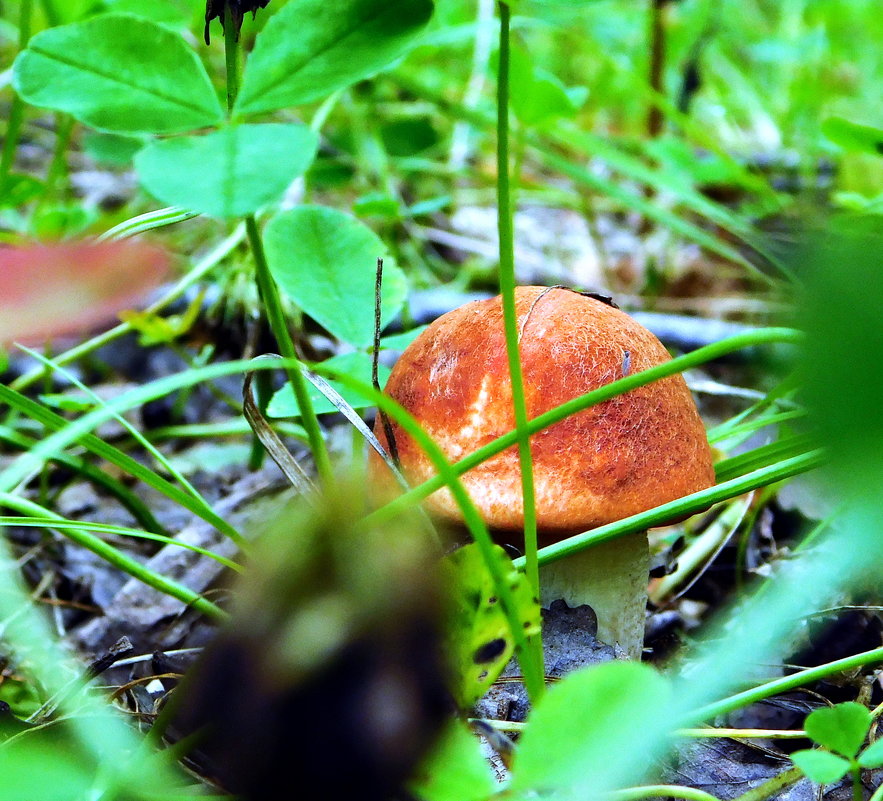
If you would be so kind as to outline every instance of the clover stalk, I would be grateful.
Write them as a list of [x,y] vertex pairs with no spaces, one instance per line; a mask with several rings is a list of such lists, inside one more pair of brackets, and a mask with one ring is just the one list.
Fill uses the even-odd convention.
[[[287,359],[286,372],[301,414],[301,421],[306,433],[320,480],[325,485],[331,485],[332,471],[330,460],[318,419],[309,396],[307,384],[300,367],[299,359],[287,323],[277,287],[269,268],[254,214],[245,217],[246,234],[255,262],[258,289],[267,319],[281,353]],[[227,78],[227,112],[232,114],[239,85],[239,31],[234,22],[229,2],[225,3],[223,21]]]

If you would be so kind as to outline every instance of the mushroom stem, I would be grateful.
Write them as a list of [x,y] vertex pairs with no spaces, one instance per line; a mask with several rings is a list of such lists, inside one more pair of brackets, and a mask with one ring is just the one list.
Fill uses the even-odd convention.
[[604,542],[540,568],[541,599],[543,607],[548,608],[553,600],[562,599],[572,608],[586,604],[595,611],[598,622],[597,638],[612,647],[625,658],[640,660],[643,647],[649,566],[649,548],[646,532]]

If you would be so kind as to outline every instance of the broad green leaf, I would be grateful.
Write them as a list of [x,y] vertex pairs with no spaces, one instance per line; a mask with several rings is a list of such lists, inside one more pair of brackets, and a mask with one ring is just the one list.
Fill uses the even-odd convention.
[[832,141],[849,151],[869,152],[883,155],[883,129],[858,124],[839,117],[832,117],[825,120],[822,124],[821,129],[824,135]]
[[489,764],[481,752],[478,740],[460,720],[453,720],[441,737],[429,757],[418,770],[411,783],[410,789],[422,801],[483,801],[491,796],[498,787],[491,773]]
[[794,752],[790,755],[793,762],[810,780],[819,784],[826,784],[839,781],[845,776],[850,766],[848,761],[836,755],[824,750],[808,749]]
[[104,0],[108,3],[111,11],[118,13],[130,13],[156,22],[177,30],[182,30],[186,28],[189,21],[188,16],[185,12],[185,4],[171,0]]
[[79,120],[96,128],[119,133],[176,133],[216,124],[222,120],[223,111],[204,67],[182,37],[158,24],[128,14],[107,14],[74,24],[50,29],[37,34],[15,61],[13,83],[20,96],[31,104],[69,113]]
[[854,757],[863,743],[872,721],[871,714],[865,706],[855,702],[844,702],[831,707],[817,709],[807,716],[804,726],[808,736],[815,742],[837,753],[850,758]]
[[403,350],[411,344],[428,326],[423,324],[408,331],[390,335],[381,339],[380,344],[380,350]]
[[513,112],[519,121],[528,126],[541,125],[556,119],[573,117],[586,98],[587,90],[579,86],[569,91],[556,76],[536,66],[528,53],[521,48],[513,48],[511,66],[511,102]]
[[[376,263],[386,253],[386,246],[369,228],[343,212],[319,206],[303,206],[276,215],[268,224],[264,233],[265,248],[271,272],[279,285],[298,306],[336,337],[358,347],[366,347],[373,342]],[[382,326],[400,310],[406,295],[404,273],[389,261],[385,259],[383,273]]]
[[[493,580],[476,545],[471,544],[458,549],[443,560],[443,574],[450,603],[449,616],[449,632],[446,648],[454,675],[452,691],[459,708],[466,710],[484,695],[512,657],[515,647],[507,619],[496,596]],[[526,635],[530,636],[540,631],[540,609],[525,575],[515,569],[502,547],[494,546],[495,554],[510,585]]]
[[867,768],[876,768],[883,767],[883,738],[879,739],[862,752],[858,760],[861,766]]
[[259,125],[235,125],[201,136],[192,136],[154,141],[136,155],[135,164],[144,187],[160,201],[221,218],[238,217],[254,213],[261,207],[280,198],[293,179],[305,171],[314,158],[318,142],[317,135],[304,125],[267,123]]
[[131,164],[134,156],[147,143],[140,137],[106,133],[91,133],[83,137],[83,150],[94,160],[104,164],[120,166],[127,166]]
[[[322,367],[350,376],[366,384],[371,384],[372,362],[370,355],[360,352],[339,355],[331,358],[322,363]],[[275,393],[268,405],[267,414],[271,417],[300,417],[300,411],[290,384],[286,382],[284,386]],[[375,405],[356,391],[332,380],[328,381],[346,401],[356,410]],[[313,385],[309,384],[308,391],[315,412],[319,414],[336,412],[337,408]],[[385,385],[390,373],[389,368],[379,364],[378,377],[381,388]]]
[[298,0],[284,7],[271,18],[257,38],[254,49],[248,60],[235,108],[237,114],[268,112],[318,99],[377,72],[403,53],[413,38],[431,18],[433,7],[431,0]]
[[614,662],[588,668],[569,674],[559,683],[550,687],[546,695],[529,715],[514,763],[511,790],[516,791],[533,791],[543,798],[555,794],[576,798],[594,798],[599,790],[610,789],[602,786],[602,777],[609,781],[618,780],[617,754],[622,754],[623,765],[631,768],[629,753],[636,742],[641,742],[648,716],[664,720],[671,697],[669,683],[651,667],[634,662]]

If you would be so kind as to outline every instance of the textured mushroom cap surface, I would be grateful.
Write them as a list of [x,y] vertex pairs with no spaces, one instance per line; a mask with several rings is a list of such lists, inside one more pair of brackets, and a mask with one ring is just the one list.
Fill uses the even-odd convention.
[[[633,390],[571,416],[531,437],[539,531],[563,536],[605,524],[714,485],[712,457],[705,430],[684,379],[678,374]],[[385,391],[416,418],[452,462],[458,460],[515,428],[501,301],[498,297],[465,305],[436,319],[404,352],[392,370]],[[670,356],[657,338],[625,313],[601,301],[565,289],[521,286],[515,293],[528,419],[532,418],[578,396],[623,377],[670,360]],[[512,447],[461,476],[465,486],[491,528],[520,531],[523,524],[523,502],[517,447]],[[403,470],[411,484],[422,483],[436,472],[419,446],[393,421],[393,430]],[[445,519],[460,521],[459,510],[447,488],[427,498],[429,510]],[[373,473],[389,475],[379,458],[372,456]],[[387,442],[379,418],[374,431],[383,443]]]

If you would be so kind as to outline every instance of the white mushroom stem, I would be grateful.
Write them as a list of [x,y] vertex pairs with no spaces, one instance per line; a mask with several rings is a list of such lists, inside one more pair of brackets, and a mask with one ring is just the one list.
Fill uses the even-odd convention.
[[586,604],[595,611],[598,623],[597,638],[616,649],[623,657],[640,660],[643,647],[649,568],[649,550],[647,534],[642,532],[604,542],[541,567],[539,572],[542,606],[548,608],[554,600],[562,599],[572,608]]

